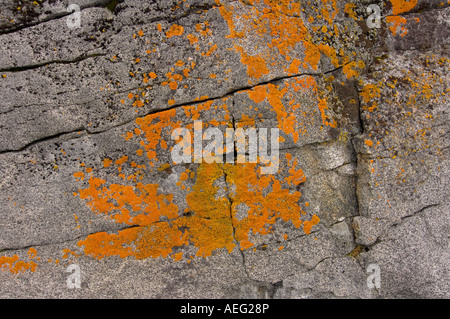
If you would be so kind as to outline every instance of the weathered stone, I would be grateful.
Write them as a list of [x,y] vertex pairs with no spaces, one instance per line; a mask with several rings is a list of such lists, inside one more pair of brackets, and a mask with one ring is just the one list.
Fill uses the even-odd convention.
[[[0,7],[0,189],[0,279],[4,298],[448,298],[449,219],[448,76],[448,3],[430,0],[348,1],[201,1],[197,0],[177,1],[80,1],[81,28],[72,28],[67,23],[73,16],[66,10],[71,0],[22,2],[7,0]],[[241,154],[237,139],[226,146],[226,131],[255,130],[258,142],[247,140],[245,154]],[[68,289],[66,268],[73,263],[81,269],[81,289]],[[377,4],[381,14],[379,27],[370,27],[368,5]],[[372,269],[380,269],[380,286],[373,288],[368,280]],[[184,128],[192,135],[181,141],[171,134]],[[198,145],[212,153],[194,159]],[[267,128],[267,154],[261,153],[264,140],[259,138]],[[279,129],[279,139],[271,146],[272,129]],[[188,155],[186,161],[177,161],[173,154]],[[212,132],[221,136],[213,140],[205,135]]]

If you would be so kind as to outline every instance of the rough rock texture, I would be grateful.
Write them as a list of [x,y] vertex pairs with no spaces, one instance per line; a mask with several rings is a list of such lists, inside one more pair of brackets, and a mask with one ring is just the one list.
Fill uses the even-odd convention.
[[[430,0],[349,1],[333,0],[279,0],[92,1],[40,0],[34,1],[0,0],[0,8],[0,270],[0,298],[449,298],[450,169],[449,162],[449,40],[450,2]],[[179,142],[170,136],[176,127],[195,131],[194,121],[202,121],[203,129],[216,128],[220,134],[231,128],[279,129],[279,162],[275,174],[260,173],[268,164],[260,157],[257,163],[239,163],[237,157],[228,163],[204,162],[175,163],[170,152]],[[81,271],[81,288],[69,290],[67,266],[77,264]],[[369,4],[380,6],[380,28],[367,26]],[[68,21],[74,17],[66,8],[74,3],[80,6],[81,28],[69,28]],[[368,286],[371,264],[380,267],[380,287]],[[236,154],[235,143],[216,150],[217,159]],[[212,144],[203,140],[203,149]]]

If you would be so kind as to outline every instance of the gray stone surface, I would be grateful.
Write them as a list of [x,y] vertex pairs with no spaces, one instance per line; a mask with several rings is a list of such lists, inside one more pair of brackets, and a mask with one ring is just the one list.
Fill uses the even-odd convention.
[[[279,1],[152,1],[22,1],[0,0],[0,298],[449,298],[449,106],[449,3],[429,0],[405,1]],[[199,119],[206,128],[228,129],[279,128],[280,136],[278,171],[274,174],[260,174],[263,163],[175,163],[170,153],[176,142],[170,137],[174,128],[192,128]],[[81,289],[67,288],[67,266],[77,264],[81,271]],[[367,5],[376,3],[381,9],[380,29],[367,27]],[[67,24],[69,3],[81,6],[81,28],[71,29]],[[380,287],[371,288],[367,281],[374,265],[380,267]],[[235,154],[235,144],[229,149],[219,149],[218,156]]]

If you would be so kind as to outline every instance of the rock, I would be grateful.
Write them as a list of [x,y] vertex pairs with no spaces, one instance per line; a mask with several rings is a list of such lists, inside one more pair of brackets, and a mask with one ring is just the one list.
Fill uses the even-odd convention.
[[[3,298],[448,298],[449,217],[448,88],[448,4],[429,0],[406,1],[284,1],[277,4],[264,0],[244,1],[80,1],[80,28],[72,27],[68,1],[38,1],[21,4],[7,0],[0,14],[0,96],[0,205],[0,276]],[[380,28],[366,22],[375,17],[366,10],[370,4],[380,8]],[[72,288],[78,268],[80,275],[80,289]],[[239,131],[250,137],[240,142]]]

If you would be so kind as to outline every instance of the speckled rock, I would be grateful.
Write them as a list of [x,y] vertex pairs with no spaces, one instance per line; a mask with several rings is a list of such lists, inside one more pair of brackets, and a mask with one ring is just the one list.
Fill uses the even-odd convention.
[[[40,0],[17,5],[17,1],[4,0],[0,8],[0,199],[0,298],[449,298],[449,153],[448,149],[449,103],[449,3],[429,0],[349,1],[190,0],[182,1],[62,1]],[[67,7],[73,3],[79,9],[80,27],[71,23],[75,17]],[[376,11],[366,10],[370,4],[380,8],[379,25],[374,27]],[[257,138],[245,140],[242,152],[237,131]],[[79,288],[71,273],[69,264],[79,270]]]

